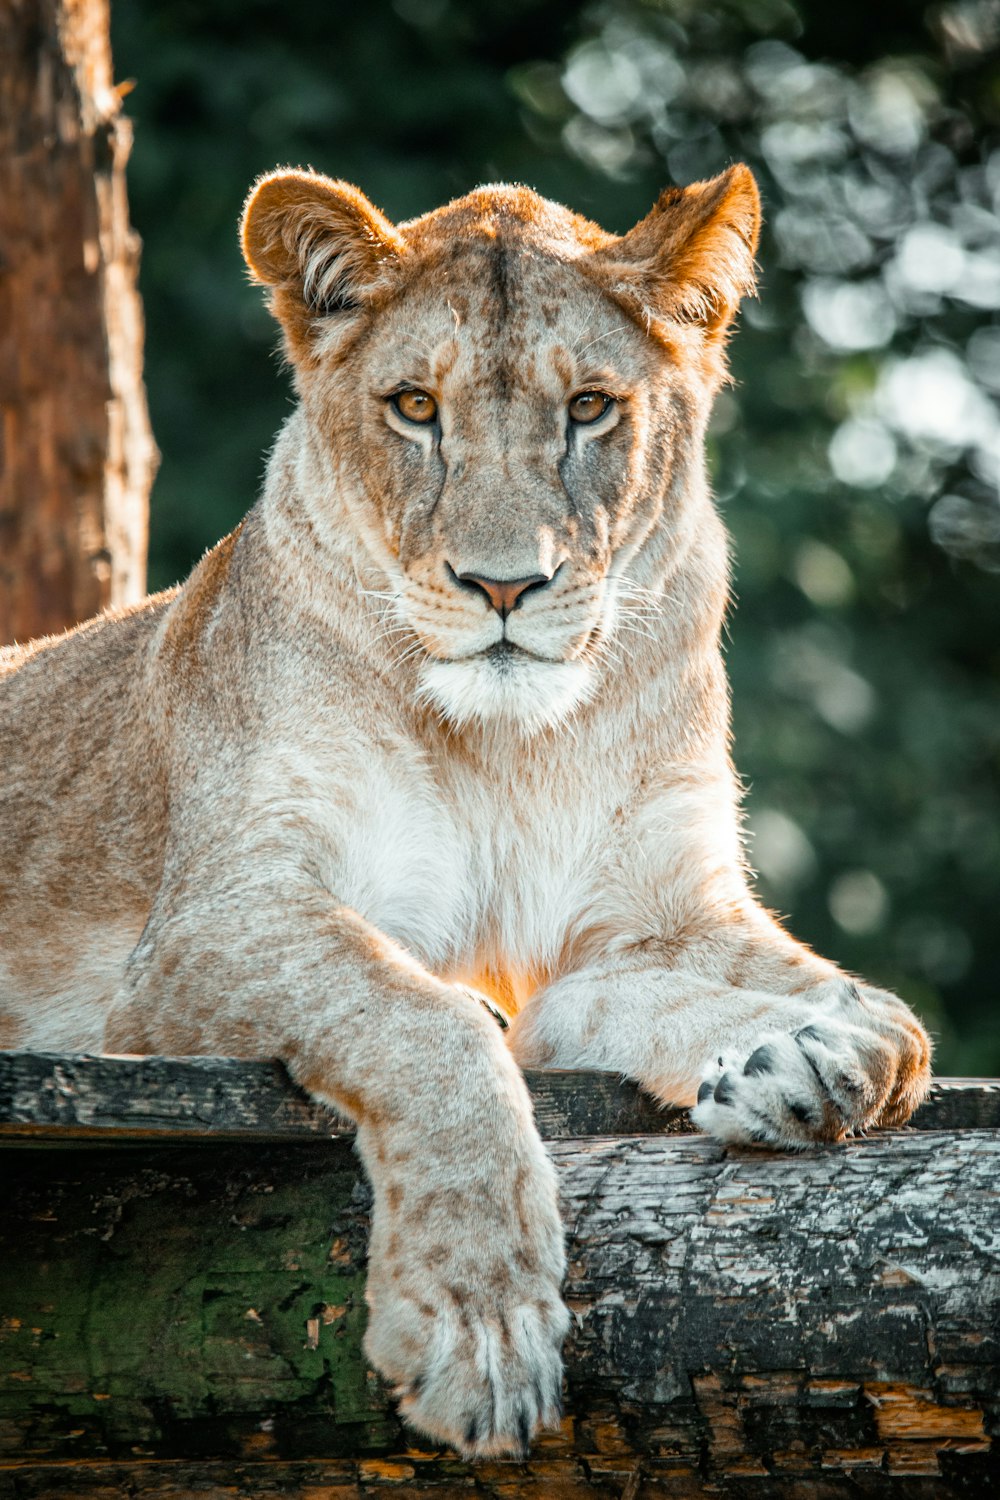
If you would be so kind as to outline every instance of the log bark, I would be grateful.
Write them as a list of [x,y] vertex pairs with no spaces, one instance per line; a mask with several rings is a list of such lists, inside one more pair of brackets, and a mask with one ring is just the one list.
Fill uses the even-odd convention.
[[[370,1198],[342,1122],[280,1112],[303,1103],[276,1066],[208,1060],[9,1058],[0,1106],[14,1130],[0,1156],[0,1496],[29,1500],[284,1496],[299,1500],[383,1494],[508,1497],[693,1497],[986,1496],[1000,1492],[1000,1138],[995,1084],[939,1088],[940,1108],[969,1127],[902,1130],[797,1155],[728,1151],[701,1136],[656,1133],[657,1112],[637,1116],[642,1135],[603,1134],[623,1121],[630,1087],[614,1079],[535,1073],[530,1078],[560,1179],[570,1258],[566,1294],[577,1319],[567,1344],[567,1415],[561,1431],[541,1437],[527,1462],[465,1463],[402,1428],[388,1394],[363,1361],[365,1251]],[[204,1110],[219,1127],[245,1135],[213,1141]],[[165,1118],[179,1131],[153,1139]],[[125,1128],[107,1128],[116,1109]],[[39,1120],[42,1134],[18,1134]]]
[[[0,1143],[20,1139],[58,1145],[73,1141],[206,1141],[241,1140],[292,1142],[354,1135],[352,1126],[299,1090],[280,1063],[220,1058],[119,1057],[0,1052]],[[540,1133],[545,1140],[606,1135],[678,1134],[693,1133],[687,1109],[660,1104],[627,1079],[595,1070],[527,1069],[526,1076]],[[930,1130],[1000,1128],[1000,1080],[938,1079],[910,1123],[911,1128]]]
[[59,631],[111,605],[134,603],[145,591],[147,503],[156,461],[142,378],[142,313],[136,285],[139,242],[129,224],[124,175],[132,134],[113,83],[107,0],[5,0],[0,7],[0,587],[0,643]]

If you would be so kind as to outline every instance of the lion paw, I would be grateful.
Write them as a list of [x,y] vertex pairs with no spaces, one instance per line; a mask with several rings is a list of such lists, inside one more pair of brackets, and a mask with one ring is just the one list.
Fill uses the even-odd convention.
[[[565,1254],[552,1166],[544,1157],[534,1173],[520,1172],[512,1203],[482,1202],[480,1183],[469,1184],[459,1211],[446,1227],[430,1212],[424,1217],[417,1201],[413,1215],[391,1215],[382,1253],[374,1244],[367,1294],[371,1313],[364,1349],[371,1362],[393,1385],[405,1420],[434,1440],[446,1442],[468,1457],[502,1454],[525,1455],[538,1427],[557,1425],[561,1414],[561,1348],[570,1317],[559,1295]],[[498,1207],[509,1220],[499,1222]]]
[[[471,1306],[460,1297],[443,1306],[436,1305],[436,1288],[428,1289],[431,1301],[387,1309],[386,1327],[393,1327],[394,1348],[383,1351],[384,1335],[375,1324],[366,1341],[366,1352],[377,1367],[396,1372],[395,1391],[405,1420],[433,1439],[446,1442],[467,1457],[503,1454],[526,1455],[538,1426],[557,1426],[560,1417],[562,1370],[560,1352],[569,1316],[556,1295],[501,1307]],[[404,1375],[399,1370],[401,1344],[415,1349],[414,1367]]]
[[826,1014],[791,1033],[774,1032],[763,1036],[748,1056],[721,1053],[714,1061],[700,1085],[692,1117],[695,1124],[718,1139],[735,1143],[800,1148],[817,1141],[835,1141],[873,1126],[903,1124],[926,1094],[930,1079],[930,1047],[925,1033],[901,1001],[877,991],[862,992],[850,984],[841,996],[840,1015]]

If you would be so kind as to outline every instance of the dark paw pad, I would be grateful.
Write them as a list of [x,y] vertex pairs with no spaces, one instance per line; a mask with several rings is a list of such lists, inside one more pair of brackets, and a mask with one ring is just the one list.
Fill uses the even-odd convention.
[[715,1086],[712,1082],[707,1080],[700,1085],[697,1095],[697,1102],[700,1104],[713,1095]]
[[777,1059],[773,1049],[766,1044],[757,1048],[751,1055],[744,1067],[744,1075],[749,1076],[774,1072],[777,1065]]

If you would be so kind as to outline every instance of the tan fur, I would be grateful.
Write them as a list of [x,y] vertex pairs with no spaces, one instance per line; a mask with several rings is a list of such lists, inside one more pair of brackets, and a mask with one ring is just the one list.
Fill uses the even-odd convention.
[[[793,1145],[907,1117],[928,1086],[928,1039],[899,1000],[856,984],[794,942],[753,900],[741,855],[719,634],[727,597],[726,539],[704,481],[703,436],[732,314],[752,279],[759,207],[751,174],[737,166],[711,183],[668,192],[632,233],[619,238],[522,188],[486,187],[409,224],[393,226],[355,189],[309,173],[275,173],[256,186],[244,218],[244,252],[282,324],[300,402],[275,445],[262,500],[176,592],[4,656],[0,695],[0,1035],[26,1047],[280,1055],[304,1087],[351,1113],[375,1191],[368,1350],[418,1427],[473,1454],[518,1448],[556,1409],[565,1312],[557,1296],[563,1261],[554,1181],[515,1061],[625,1071],[665,1098],[691,1102],[704,1078],[695,1117],[723,1138]],[[537,583],[502,619],[470,577]],[[405,385],[435,397],[438,424],[408,425],[390,398]],[[569,425],[570,398],[595,388],[615,398],[594,428]],[[478,984],[514,1015],[511,1049],[475,995]]]

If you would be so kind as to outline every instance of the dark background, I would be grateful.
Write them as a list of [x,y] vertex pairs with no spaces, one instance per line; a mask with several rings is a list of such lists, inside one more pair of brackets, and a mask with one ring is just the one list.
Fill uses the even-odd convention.
[[737,605],[727,651],[733,686],[737,765],[747,781],[751,853],[764,895],[801,939],[908,998],[936,1034],[941,1072],[1000,1073],[1000,641],[1000,59],[1000,7],[993,0],[926,6],[907,0],[842,0],[835,6],[785,0],[615,0],[589,7],[552,0],[376,0],[359,7],[305,0],[112,0],[116,75],[137,81],[128,106],[137,128],[129,181],[133,218],[143,237],[149,397],[163,460],[152,504],[151,588],[182,578],[201,551],[234,525],[256,496],[266,449],[289,408],[290,386],[274,357],[275,329],[243,271],[235,234],[242,198],[255,175],[280,164],[307,165],[356,182],[393,218],[412,217],[485,180],[520,180],[621,232],[644,214],[664,184],[694,180],[742,158],[756,170],[766,199],[760,300],[746,307],[734,349],[735,387],[720,398],[710,446],[716,493],[735,541]]

